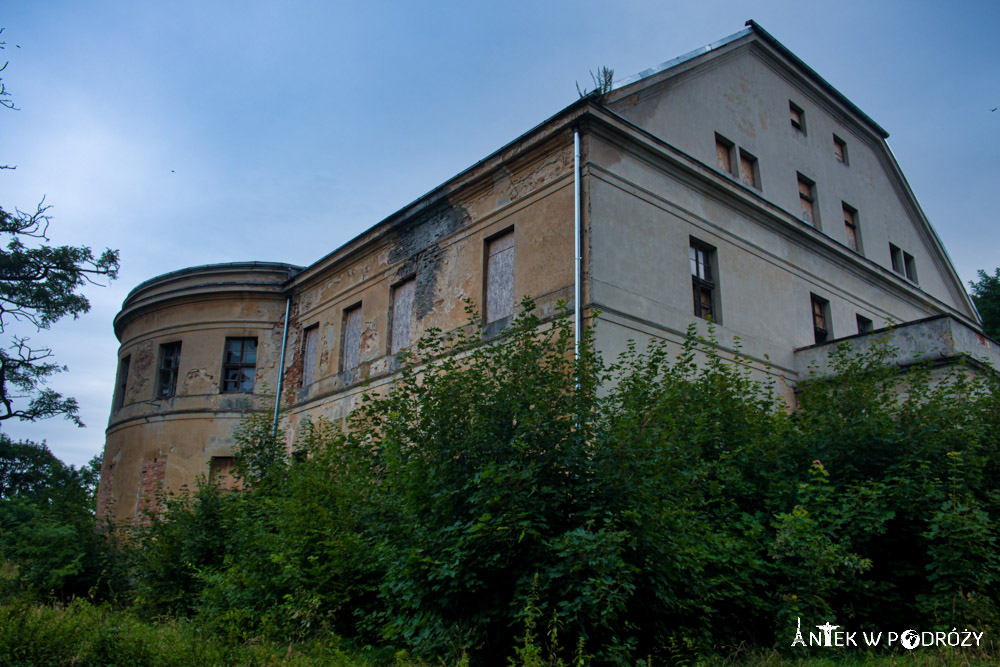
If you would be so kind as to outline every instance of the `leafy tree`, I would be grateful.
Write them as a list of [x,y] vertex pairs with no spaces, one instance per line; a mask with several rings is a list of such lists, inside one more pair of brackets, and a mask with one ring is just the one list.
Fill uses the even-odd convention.
[[26,441],[14,442],[5,434],[0,433],[0,559],[17,568],[20,585],[29,592],[40,594],[52,593],[61,597],[95,593],[94,587],[102,578],[110,553],[104,540],[95,530],[94,515],[96,480],[100,467],[100,457],[96,457],[81,469],[63,464],[45,445]]
[[978,270],[979,281],[970,281],[971,297],[982,319],[985,333],[995,339],[1000,340],[1000,268],[996,268],[993,276],[987,274],[983,269]]
[[[0,334],[6,338],[0,351],[0,421],[15,418],[29,422],[62,414],[81,426],[76,399],[65,397],[44,385],[50,376],[67,368],[54,363],[51,349],[32,345],[27,337],[15,334],[10,330],[15,323],[22,323],[41,331],[67,315],[76,318],[90,309],[89,301],[78,289],[100,277],[115,279],[119,266],[118,251],[108,249],[97,255],[87,246],[53,246],[47,234],[51,217],[43,200],[32,212],[0,207],[0,236],[6,243],[0,251]],[[0,106],[15,109],[0,77]]]

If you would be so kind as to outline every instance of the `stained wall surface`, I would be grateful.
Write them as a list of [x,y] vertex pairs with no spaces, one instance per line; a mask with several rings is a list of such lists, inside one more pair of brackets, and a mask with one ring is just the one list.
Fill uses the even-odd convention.
[[[759,377],[771,379],[792,406],[805,358],[819,353],[816,305],[821,304],[824,343],[857,336],[860,327],[943,318],[928,340],[957,336],[978,350],[991,347],[951,265],[888,149],[882,129],[770,41],[748,29],[718,47],[599,97],[581,100],[307,268],[261,262],[195,267],[152,279],[131,292],[114,324],[120,342],[118,390],[109,423],[99,501],[101,515],[132,522],[158,509],[157,493],[194,485],[200,476],[229,473],[237,423],[251,410],[272,411],[280,393],[281,423],[290,451],[306,420],[325,418],[338,425],[356,407],[363,391],[383,391],[402,364],[395,352],[417,343],[428,331],[475,327],[497,337],[524,295],[534,300],[543,317],[552,317],[563,303],[597,325],[595,343],[605,359],[613,359],[633,341],[665,340],[679,350],[687,330],[716,337],[725,354],[743,353]],[[581,304],[574,303],[574,216],[579,210],[581,230]],[[692,275],[691,248],[703,251],[713,274],[707,288]],[[179,343],[176,387],[163,393],[165,362]],[[233,344],[257,343],[253,366],[230,359]],[[801,179],[809,181],[813,221],[803,220]],[[857,249],[850,244],[843,215],[848,208],[855,213]],[[698,286],[710,290],[711,323],[695,296]],[[909,257],[914,273],[892,262],[890,244]],[[513,301],[486,312],[487,293]],[[580,137],[579,180],[575,177],[574,132]],[[225,382],[234,369],[249,374],[235,385]]]

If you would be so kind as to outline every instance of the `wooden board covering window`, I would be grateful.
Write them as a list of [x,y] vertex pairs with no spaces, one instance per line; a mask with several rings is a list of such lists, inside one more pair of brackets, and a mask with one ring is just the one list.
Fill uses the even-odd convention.
[[514,297],[513,281],[514,275],[514,232],[512,230],[488,242],[486,279],[486,323],[493,322],[513,315]]
[[856,212],[845,205],[843,208],[845,228],[848,244],[851,249],[855,251],[859,251],[857,235],[857,229]]
[[759,188],[759,182],[757,176],[757,159],[742,150],[740,150],[740,158],[741,180],[746,184],[755,188]]
[[412,278],[394,287],[392,295],[392,320],[390,354],[395,355],[402,350],[409,347],[411,343],[411,327],[416,281]]
[[315,382],[317,360],[318,338],[318,333],[319,329],[318,325],[314,325],[304,330],[303,353],[303,364],[302,385],[305,387]]
[[360,362],[361,324],[361,307],[358,305],[344,312],[341,358],[341,371],[347,371],[358,367]]
[[815,224],[815,216],[813,187],[812,183],[800,176],[798,182],[798,187],[801,210],[803,219],[810,224]]
[[847,160],[846,143],[838,137],[835,134],[833,138],[835,156],[838,161],[846,164]]
[[728,173],[732,174],[733,170],[731,154],[731,144],[729,144],[717,136],[716,141],[717,161],[720,169]]
[[210,471],[209,476],[210,482],[221,489],[232,490],[237,490],[241,488],[240,479],[236,476],[235,457],[212,457],[210,464]]

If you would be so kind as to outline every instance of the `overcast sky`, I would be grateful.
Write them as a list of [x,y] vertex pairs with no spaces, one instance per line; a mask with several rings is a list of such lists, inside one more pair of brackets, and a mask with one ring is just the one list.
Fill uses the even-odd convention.
[[20,111],[0,111],[0,163],[18,167],[0,174],[0,206],[30,209],[44,196],[53,209],[52,241],[121,249],[121,277],[109,287],[87,289],[92,312],[32,336],[70,367],[50,385],[79,399],[85,430],[59,418],[36,424],[3,423],[12,437],[44,440],[65,462],[80,465],[102,450],[113,390],[118,345],[111,323],[129,289],[152,276],[191,265],[246,260],[309,264],[576,100],[575,82],[589,84],[589,71],[608,65],[620,79],[736,32],[752,17],[890,133],[889,144],[964,282],[1000,264],[995,196],[1000,186],[1000,50],[996,44],[1000,2],[919,1],[755,2],[694,1],[450,2],[189,1],[5,0],[1,23],[9,64],[2,77]]

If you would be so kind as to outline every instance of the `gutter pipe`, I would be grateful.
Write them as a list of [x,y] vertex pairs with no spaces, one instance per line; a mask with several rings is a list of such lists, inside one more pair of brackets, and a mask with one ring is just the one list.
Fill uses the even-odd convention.
[[580,357],[580,352],[582,321],[581,287],[582,277],[581,269],[582,263],[581,240],[581,193],[580,142],[578,127],[574,127],[574,247],[575,261],[574,284],[574,311],[575,325],[574,358],[578,361]]
[[272,437],[276,436],[279,416],[279,411],[283,381],[287,338],[288,332],[291,295],[286,298],[286,305],[282,343],[279,370],[277,389],[274,412],[272,433]]

